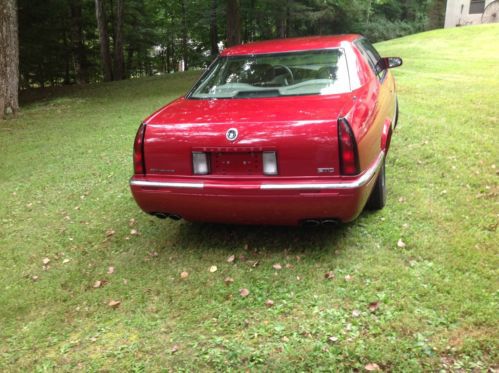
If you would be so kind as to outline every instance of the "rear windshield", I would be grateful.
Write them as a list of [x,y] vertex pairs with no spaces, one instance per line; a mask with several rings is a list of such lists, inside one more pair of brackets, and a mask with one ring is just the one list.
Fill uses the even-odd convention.
[[221,57],[217,59],[207,72],[194,87],[189,96],[191,98],[203,99],[220,98],[240,98],[336,94],[351,92],[346,59],[343,49],[328,49],[311,51],[260,55]]

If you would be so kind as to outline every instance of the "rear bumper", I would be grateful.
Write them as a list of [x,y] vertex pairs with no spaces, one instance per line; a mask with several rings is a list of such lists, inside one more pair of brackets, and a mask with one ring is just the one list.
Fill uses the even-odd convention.
[[352,221],[360,214],[371,191],[384,157],[383,151],[375,161],[363,174],[355,178],[307,180],[290,179],[277,181],[242,179],[229,180],[186,178],[160,178],[134,176],[130,182],[132,194],[140,207],[147,213],[165,213],[178,215],[187,220],[241,224],[257,224],[296,225],[306,219],[337,219],[344,222]]

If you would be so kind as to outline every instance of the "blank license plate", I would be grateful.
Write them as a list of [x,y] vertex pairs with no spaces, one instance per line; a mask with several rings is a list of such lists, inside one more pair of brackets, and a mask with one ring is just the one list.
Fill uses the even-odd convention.
[[262,174],[262,156],[260,152],[234,152],[230,153],[226,152],[213,152],[211,158],[212,174],[232,175],[230,174],[239,175],[247,175]]

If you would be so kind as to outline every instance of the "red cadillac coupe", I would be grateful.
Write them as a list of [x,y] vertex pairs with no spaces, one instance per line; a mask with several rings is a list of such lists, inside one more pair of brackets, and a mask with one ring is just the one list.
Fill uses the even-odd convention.
[[382,58],[368,40],[359,35],[341,35],[256,42],[225,49],[187,94],[165,106],[147,118],[139,128],[134,145],[134,174],[130,182],[132,193],[139,206],[146,212],[161,218],[240,224],[305,225],[333,224],[355,220],[364,208],[382,209],[386,202],[385,160],[398,116],[398,107],[395,83],[389,68],[400,66],[403,61],[398,57]]

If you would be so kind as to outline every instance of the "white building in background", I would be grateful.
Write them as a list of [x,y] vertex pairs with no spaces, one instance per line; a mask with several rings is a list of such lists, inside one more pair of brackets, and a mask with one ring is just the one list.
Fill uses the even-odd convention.
[[499,22],[499,0],[447,0],[445,22],[445,28],[485,23]]

